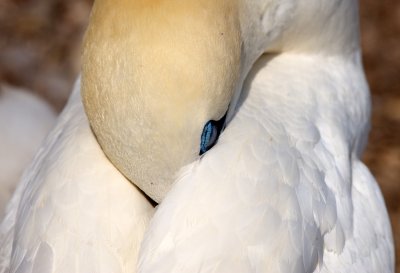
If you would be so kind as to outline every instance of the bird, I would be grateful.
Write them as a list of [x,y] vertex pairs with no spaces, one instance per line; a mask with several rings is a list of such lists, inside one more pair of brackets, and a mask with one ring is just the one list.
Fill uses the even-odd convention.
[[0,228],[0,272],[137,272],[141,273],[172,272],[277,272],[281,273],[346,272],[394,272],[394,255],[392,233],[383,197],[375,180],[360,158],[367,141],[369,127],[370,101],[368,85],[363,71],[359,41],[358,2],[354,0],[236,0],[157,1],[97,0],[94,4],[83,44],[81,75],[61,116],[16,190]]
[[34,95],[31,91],[13,86],[3,84],[0,88],[0,187],[0,218],[3,218],[5,207],[24,170],[33,158],[41,143],[54,124],[56,119],[56,114],[49,104],[40,98]]

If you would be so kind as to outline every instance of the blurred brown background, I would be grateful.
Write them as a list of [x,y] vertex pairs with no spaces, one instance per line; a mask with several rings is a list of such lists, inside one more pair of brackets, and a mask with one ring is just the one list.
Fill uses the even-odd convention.
[[[0,0],[0,81],[30,88],[49,101],[57,110],[61,110],[68,96],[72,85],[79,71],[80,42],[87,22],[92,0]],[[381,185],[391,217],[397,247],[400,251],[400,105],[400,0],[360,0],[361,10],[362,40],[365,68],[372,92],[373,106],[372,129],[368,148],[364,159]],[[400,273],[400,255],[397,254],[397,273]]]

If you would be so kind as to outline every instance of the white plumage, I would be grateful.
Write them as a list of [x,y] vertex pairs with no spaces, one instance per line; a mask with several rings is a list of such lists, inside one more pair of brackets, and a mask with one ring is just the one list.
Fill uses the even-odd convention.
[[[370,272],[393,272],[393,250],[390,226],[383,199],[374,179],[359,158],[365,142],[368,119],[369,100],[366,86],[358,57],[350,61],[332,58],[328,62],[323,56],[300,56],[293,53],[262,58],[254,70],[245,89],[240,108],[220,139],[218,145],[197,162],[181,173],[177,183],[159,207],[142,244],[139,272],[270,272]],[[345,110],[356,101],[353,117]]]
[[[11,209],[0,227],[0,272],[33,272],[37,273],[56,272],[128,272],[128,268],[134,268],[141,235],[152,213],[153,208],[148,202],[110,163],[103,154],[91,132],[81,102],[78,82],[69,102],[59,118],[58,123],[47,138],[35,161],[26,173],[11,202]],[[11,255],[12,242],[15,244]],[[20,207],[17,213],[18,203]]]
[[[241,90],[240,95],[232,96],[228,123],[217,144],[203,156],[180,168],[172,188],[155,210],[144,195],[121,174],[109,159],[110,148],[121,144],[113,138],[122,132],[115,130],[101,136],[108,152],[106,157],[91,130],[80,97],[81,86],[79,81],[56,126],[50,134],[12,199],[7,216],[0,227],[0,272],[22,273],[99,272],[249,273],[262,272],[287,273],[340,272],[394,273],[394,252],[389,220],[379,188],[360,158],[367,140],[370,106],[369,91],[363,73],[358,42],[357,2],[352,0],[318,1],[244,1],[240,2],[240,29],[242,33],[240,76],[236,88]],[[118,57],[131,55],[113,50],[114,58],[96,59],[96,55],[88,55],[87,74],[83,73],[83,89],[101,90],[103,83],[91,82],[99,75],[90,70],[90,65],[96,65],[93,71],[102,71],[100,66],[116,65],[108,72],[123,71],[125,78],[132,67],[145,74],[141,69],[148,64],[140,58],[139,50],[130,53],[139,55],[140,65],[131,67]],[[118,35],[131,29],[124,24],[118,26],[116,17],[102,21],[109,8],[103,1],[96,6],[95,22],[104,24],[98,33],[94,26],[89,37],[113,37],[102,46],[112,51],[117,41],[129,46],[130,39]],[[150,116],[163,117],[165,113],[151,112],[136,93],[134,99],[124,97],[122,110],[132,105],[150,112]],[[90,114],[101,121],[115,109],[98,109],[86,95],[85,106],[103,112],[98,116]],[[207,8],[234,7],[203,0],[199,5],[207,16]],[[136,116],[115,117],[116,127],[134,123]],[[127,131],[145,130],[138,125],[124,131],[127,142],[122,144],[129,153],[132,148]],[[120,73],[109,79],[110,86],[126,87]],[[157,158],[159,149],[135,143],[136,147],[148,149],[150,156],[138,159]],[[132,26],[138,34],[147,33],[139,18]],[[157,128],[147,128],[154,145],[158,145]],[[141,94],[152,95],[151,89],[139,81]],[[106,95],[106,103],[123,90],[116,88]],[[158,11],[158,4],[149,9],[142,2],[137,1],[146,12]],[[198,48],[207,45],[205,55],[214,48],[199,39]],[[183,128],[190,134],[197,130],[195,125]],[[188,63],[177,60],[177,65],[189,70]],[[162,63],[164,51],[157,47],[161,57],[154,59]],[[96,41],[92,41],[87,50],[95,50]],[[202,56],[193,60],[194,65],[201,64]],[[172,26],[172,35],[182,26]],[[163,136],[162,141],[180,141]],[[230,35],[216,31],[219,37]],[[210,36],[214,31],[206,29],[205,33]],[[253,64],[262,52],[267,53]],[[246,78],[243,89],[239,81]],[[157,26],[155,15],[151,26]],[[161,36],[170,33],[166,27]],[[222,108],[219,100],[214,106]],[[105,27],[110,20],[112,28]],[[161,191],[154,194],[163,197]]]

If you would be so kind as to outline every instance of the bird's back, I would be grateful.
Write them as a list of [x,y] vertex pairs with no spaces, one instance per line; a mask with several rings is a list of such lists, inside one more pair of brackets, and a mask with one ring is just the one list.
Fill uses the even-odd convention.
[[139,191],[117,171],[104,155],[91,132],[80,98],[79,81],[68,104],[61,115],[56,126],[48,136],[22,180],[14,195],[4,220],[0,227],[0,272],[48,273],[75,272],[131,272],[135,265],[139,242],[149,219],[152,215],[153,207]]

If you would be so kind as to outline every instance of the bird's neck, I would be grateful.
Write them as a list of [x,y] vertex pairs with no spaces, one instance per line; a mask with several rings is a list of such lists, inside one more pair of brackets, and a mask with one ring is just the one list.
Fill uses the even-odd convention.
[[[351,236],[347,231],[352,230],[352,206],[351,201],[352,167],[361,155],[368,136],[370,105],[368,87],[366,83],[358,54],[351,58],[327,57],[316,55],[285,53],[261,58],[248,77],[237,113],[225,130],[216,146],[222,155],[214,152],[215,162],[220,162],[217,169],[222,173],[229,173],[234,177],[248,177],[249,173],[263,170],[267,175],[264,182],[272,188],[267,194],[274,196],[278,187],[276,183],[286,184],[293,187],[300,184],[305,188],[313,189],[305,195],[316,203],[323,203],[325,199],[339,192],[336,202],[340,211],[337,217],[336,234]],[[304,204],[300,204],[302,211],[306,211],[317,218],[326,220],[325,224],[320,226],[322,235],[333,227],[329,224],[324,212],[313,212]],[[229,158],[249,162],[246,168],[232,167],[236,165]],[[344,246],[340,244],[327,246],[340,254]],[[341,241],[333,234],[325,243]],[[258,186],[257,192],[262,192],[263,186]],[[226,151],[229,156],[225,158],[222,151]]]
[[[268,124],[276,123],[290,138],[294,146],[304,136],[315,130],[318,139],[332,143],[332,152],[353,154],[359,157],[364,149],[369,129],[370,107],[369,89],[364,74],[359,53],[355,53],[349,58],[334,56],[328,57],[320,55],[313,55],[285,53],[276,55],[267,55],[259,60],[251,72],[245,85],[242,103],[242,109],[237,114],[251,112],[256,116],[260,117],[259,121],[266,130],[272,132],[274,128],[268,129]],[[313,129],[307,128],[306,124],[312,125]],[[342,146],[343,150],[337,149],[337,146]]]
[[319,0],[311,0],[309,1],[295,1],[289,13],[286,26],[284,28],[281,35],[273,42],[267,50],[267,52],[285,52],[308,53],[330,55],[350,56],[359,50],[359,21],[358,0],[343,1]]

